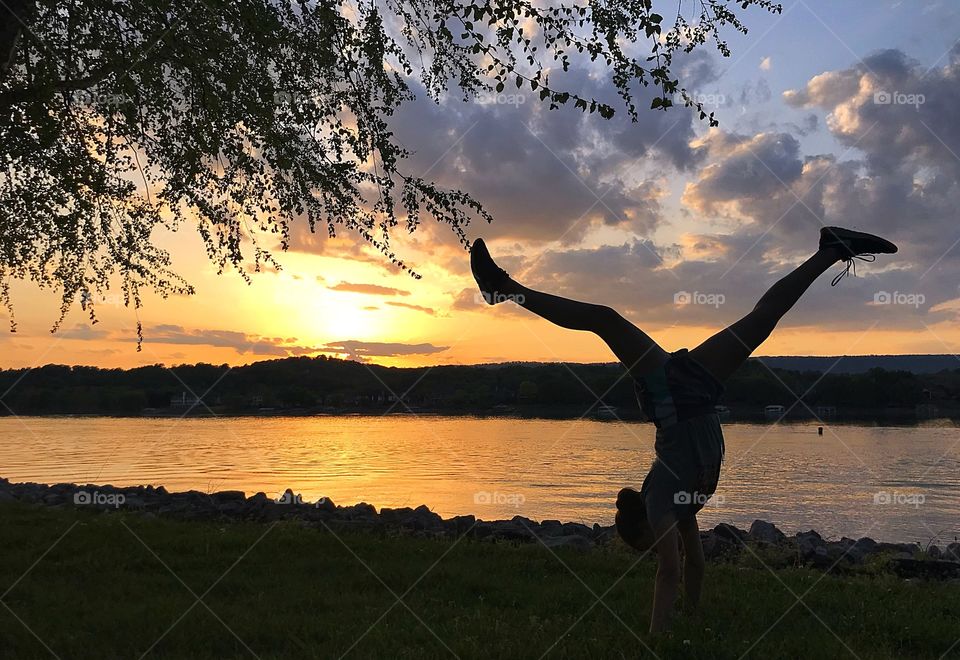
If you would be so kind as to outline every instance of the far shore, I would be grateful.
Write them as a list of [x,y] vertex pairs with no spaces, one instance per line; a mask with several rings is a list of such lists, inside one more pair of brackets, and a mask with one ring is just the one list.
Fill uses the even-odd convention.
[[[156,419],[182,418],[199,419],[218,418],[231,419],[277,417],[399,417],[440,417],[570,420],[586,419],[603,422],[650,424],[638,409],[592,409],[585,412],[577,407],[553,406],[519,406],[500,409],[461,409],[388,407],[380,408],[304,409],[292,408],[241,409],[196,406],[180,408],[155,408],[132,412],[55,412],[10,414],[6,411],[0,411],[0,417],[55,418],[65,419],[84,418]],[[932,416],[918,416],[913,408],[895,408],[853,410],[821,417],[802,410],[791,410],[782,416],[778,414],[769,415],[760,410],[736,409],[719,414],[723,423],[768,425],[777,423],[819,425],[860,425],[902,427],[943,424],[955,425],[960,422],[960,410],[943,410]]]

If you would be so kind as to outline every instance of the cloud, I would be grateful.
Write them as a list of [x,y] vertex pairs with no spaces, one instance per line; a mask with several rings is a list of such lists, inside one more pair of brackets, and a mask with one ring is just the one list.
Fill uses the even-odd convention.
[[323,347],[323,352],[345,355],[352,359],[366,361],[372,357],[394,357],[412,355],[430,355],[448,350],[448,346],[436,346],[430,343],[411,344],[392,342],[370,342],[354,340],[327,343]]
[[407,296],[411,295],[409,291],[374,284],[360,283],[341,282],[333,286],[327,287],[331,290],[373,295],[396,296]]
[[[637,105],[642,114],[638,123],[631,122],[617,98],[611,98],[609,84],[585,67],[574,65],[562,78],[564,87],[609,102],[620,109],[611,121],[567,107],[551,110],[537,98],[537,94],[523,88],[502,96],[503,102],[464,102],[452,97],[435,104],[417,87],[418,99],[400,109],[391,123],[398,139],[414,153],[406,166],[414,174],[437,180],[441,185],[468,191],[494,214],[495,223],[484,230],[488,236],[536,241],[553,241],[561,238],[570,245],[597,226],[619,227],[647,236],[662,222],[661,199],[665,193],[664,170],[687,170],[697,162],[697,152],[690,146],[697,120],[691,110],[680,107],[667,112],[647,111],[655,90],[644,88],[637,90]],[[712,59],[703,54],[678,59],[677,66],[684,69],[692,86],[705,84],[716,77]]]
[[429,307],[395,301],[387,301],[386,304],[391,306],[404,308],[425,313],[434,316],[436,313],[434,309]]
[[263,337],[236,331],[208,329],[188,329],[178,325],[163,324],[144,329],[144,344],[167,344],[208,346],[233,349],[240,354],[248,354],[274,356],[290,356],[311,354],[321,352],[320,348],[295,344],[297,338]]
[[689,207],[704,215],[725,215],[749,219],[760,214],[760,206],[770,207],[770,200],[782,205],[780,198],[785,194],[792,197],[791,188],[801,177],[804,171],[804,164],[800,157],[799,140],[787,133],[761,133],[750,137],[713,130],[699,143],[713,161],[701,170],[697,179],[687,185],[681,200]]
[[958,238],[957,210],[960,206],[960,125],[956,120],[956,109],[960,104],[960,46],[955,45],[941,66],[926,68],[898,50],[884,50],[847,69],[826,73],[809,81],[804,88],[786,93],[785,98],[790,105],[827,111],[826,124],[833,136],[851,152],[862,154],[862,160],[848,167],[828,204],[838,218],[852,219],[899,242],[905,258],[911,261],[916,278],[915,288],[927,291],[930,301],[945,301],[956,297],[955,283],[960,279],[960,252],[955,242]]
[[[785,326],[866,331],[875,324],[884,329],[927,332],[924,328],[960,317],[960,227],[956,219],[960,201],[960,126],[955,120],[955,108],[960,106],[960,48],[955,48],[944,66],[928,71],[898,51],[883,51],[848,69],[826,72],[784,96],[788,104],[807,111],[826,112],[825,125],[839,145],[833,153],[804,153],[799,137],[820,125],[817,116],[808,114],[800,126],[748,133],[713,130],[691,144],[698,161],[680,199],[685,209],[702,218],[702,228],[679,236],[678,245],[628,244],[551,250],[526,275],[529,284],[575,298],[610,305],[646,326],[717,325],[731,322],[750,310],[757,299],[775,281],[815,250],[822,225],[848,226],[889,236],[902,248],[898,256],[881,256],[874,265],[860,264],[859,277],[844,279],[836,288],[827,285],[828,275],[816,283],[781,324]],[[724,295],[723,305],[675,305],[674,296],[680,292]],[[889,298],[914,301],[910,304],[888,304]],[[466,308],[466,292],[453,305]]]
[[[707,326],[717,328],[731,323],[750,311],[771,284],[794,268],[799,261],[778,259],[778,238],[749,232],[738,233],[688,236],[677,246],[649,246],[652,251],[666,255],[677,249],[683,258],[658,263],[652,258],[641,258],[635,245],[607,245],[589,249],[556,250],[546,253],[528,274],[524,284],[575,299],[611,306],[646,330],[680,326]],[[929,298],[918,305],[877,304],[878,293],[915,292],[916,277],[908,270],[862,266],[858,278],[848,278],[836,287],[829,286],[829,277],[842,269],[840,265],[819,279],[781,323],[781,327],[808,327],[822,329],[866,331],[876,323],[885,329],[912,329],[956,318],[956,309],[934,309]],[[809,234],[800,248],[810,255],[816,249],[817,232]],[[683,304],[684,297],[698,296],[694,304]],[[891,261],[880,261],[877,266],[888,267]]]
[[772,67],[772,62],[771,57],[767,56],[762,59],[759,65],[759,68],[764,71],[770,71]]
[[91,325],[77,324],[72,327],[67,329],[60,329],[54,336],[65,339],[88,340],[97,340],[106,338],[109,334],[107,330],[95,328]]

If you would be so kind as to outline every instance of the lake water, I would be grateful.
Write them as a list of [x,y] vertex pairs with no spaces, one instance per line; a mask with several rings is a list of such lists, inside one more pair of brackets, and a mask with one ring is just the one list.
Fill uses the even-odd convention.
[[[277,496],[288,486],[310,501],[325,495],[342,505],[364,501],[383,508],[426,504],[443,516],[472,513],[485,519],[508,518],[518,514],[531,518],[611,524],[616,492],[625,485],[639,487],[652,459],[653,428],[650,424],[594,421],[415,416],[333,416],[329,417],[163,418],[0,418],[0,475],[13,481],[70,482],[118,485],[162,484],[169,490],[241,490]],[[755,517],[772,521],[788,533],[813,528],[828,536],[864,536],[893,541],[951,540],[960,535],[960,431],[945,421],[916,427],[827,426],[819,437],[816,425],[726,424],[727,457],[717,495],[701,514],[701,527],[726,521],[746,528]]]

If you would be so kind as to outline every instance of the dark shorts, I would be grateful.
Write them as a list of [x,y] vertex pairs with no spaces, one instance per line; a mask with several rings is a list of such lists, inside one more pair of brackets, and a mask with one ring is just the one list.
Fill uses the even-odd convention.
[[686,348],[672,354],[661,368],[636,379],[637,396],[643,411],[657,427],[655,447],[656,458],[641,488],[645,501],[649,522],[654,525],[670,512],[679,520],[689,518],[701,510],[706,502],[716,491],[725,449],[721,426],[715,408],[724,389],[722,384],[690,355]]
[[688,419],[657,430],[655,446],[656,458],[644,481],[640,491],[644,497],[649,523],[655,527],[668,513],[673,513],[677,520],[688,519],[700,511],[717,489],[725,448],[719,417],[714,413]]
[[681,349],[671,354],[661,367],[651,372],[635,378],[635,389],[639,404],[646,416],[660,428],[691,418],[714,413],[717,404],[724,390],[724,385],[692,357],[687,349]]

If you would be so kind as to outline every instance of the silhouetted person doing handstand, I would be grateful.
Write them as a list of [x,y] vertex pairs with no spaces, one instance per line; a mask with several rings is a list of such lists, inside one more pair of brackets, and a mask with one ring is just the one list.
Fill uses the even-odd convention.
[[[703,555],[696,515],[717,489],[725,443],[715,407],[724,389],[723,382],[742,365],[817,278],[839,261],[846,261],[848,271],[855,258],[870,260],[871,255],[897,252],[896,245],[878,236],[836,227],[824,227],[821,232],[818,250],[798,267],[773,285],[747,315],[691,350],[665,351],[653,339],[610,307],[571,300],[527,288],[516,281],[495,264],[481,238],[471,248],[471,270],[488,304],[509,300],[561,327],[595,333],[605,342],[634,379],[641,409],[656,426],[655,459],[639,491],[625,488],[618,494],[616,523],[619,534],[628,544],[639,550],[656,549],[658,562],[650,630],[659,632],[668,626],[682,577],[687,601],[693,607],[699,600],[704,569]],[[684,549],[681,567],[680,543]]]

